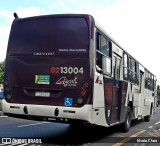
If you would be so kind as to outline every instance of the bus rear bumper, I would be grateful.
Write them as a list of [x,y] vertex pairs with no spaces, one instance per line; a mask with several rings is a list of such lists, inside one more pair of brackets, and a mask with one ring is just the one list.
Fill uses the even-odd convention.
[[22,104],[8,103],[4,98],[2,101],[2,110],[4,114],[19,115],[19,117],[22,116],[29,116],[44,117],[48,118],[63,119],[67,121],[67,119],[70,119],[86,121],[90,123],[91,123],[91,119],[92,105],[84,105],[84,106],[80,108],[70,107],[56,106],[40,105]]

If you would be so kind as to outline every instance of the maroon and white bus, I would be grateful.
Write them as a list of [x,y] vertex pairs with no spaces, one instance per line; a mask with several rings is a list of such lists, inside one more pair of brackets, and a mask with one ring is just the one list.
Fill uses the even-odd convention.
[[130,128],[132,119],[139,119],[143,118],[149,122],[151,114],[155,111],[156,95],[156,77],[133,57],[120,46],[106,33],[104,29],[99,26],[91,15],[81,14],[62,14],[60,15],[49,15],[26,18],[15,18],[12,24],[8,45],[6,60],[4,86],[4,94],[5,98],[2,103],[3,113],[14,116],[40,118],[54,118],[56,122],[75,124],[82,123],[108,127],[119,124],[122,124],[123,129],[126,133]]

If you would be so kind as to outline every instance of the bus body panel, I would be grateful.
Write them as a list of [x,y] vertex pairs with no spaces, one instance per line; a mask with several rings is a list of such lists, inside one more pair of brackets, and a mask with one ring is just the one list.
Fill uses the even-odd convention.
[[[9,113],[14,115],[31,116],[36,116],[44,118],[46,117],[49,118],[54,118],[63,119],[62,122],[64,121],[65,123],[65,119],[70,120],[68,119],[78,120],[82,120],[87,121],[91,123],[91,116],[92,106],[90,105],[84,105],[83,107],[79,108],[68,107],[58,106],[40,105],[28,104],[24,104],[8,103],[4,100],[2,100],[2,110],[6,112],[4,113]],[[55,109],[57,108],[59,109],[59,113],[58,116],[55,116]],[[27,107],[28,113],[27,115],[24,111],[24,107]]]
[[104,85],[103,87],[104,84],[103,75],[99,73],[95,72],[94,80],[94,84],[93,99],[92,120],[92,124],[108,127],[108,123],[106,122],[105,107],[104,89]]
[[[92,89],[92,82],[90,72],[91,72],[89,56],[89,40],[90,34],[88,21],[85,15],[50,15],[52,16],[47,16],[28,18],[14,20],[11,30],[8,46],[6,64],[6,74],[5,76],[8,83],[9,81],[9,86],[11,94],[11,98],[6,98],[7,102],[11,103],[30,104],[44,105],[65,106],[65,100],[70,101],[71,105],[68,106],[76,106],[80,107],[87,103],[91,103]],[[82,87],[84,82],[88,82],[89,86],[86,92],[86,96],[84,97],[83,102],[77,105],[77,101],[80,96],[81,92],[83,91]]]
[[[11,84],[11,90],[13,98],[7,101],[12,103],[33,104],[57,105],[62,106],[64,105],[63,97],[70,97],[75,99],[75,98],[79,96],[81,91],[82,83],[86,81],[90,81],[90,76],[86,72],[90,69],[89,67],[89,63],[88,59],[70,59],[63,61],[59,61],[59,63],[52,63],[52,62],[56,62],[52,58],[51,64],[48,65],[43,63],[43,61],[47,62],[47,58],[38,58],[38,59],[37,63],[36,60],[30,57],[31,62],[29,63],[24,59],[20,58],[19,60],[11,57],[8,59],[8,63],[11,59],[11,61],[7,67],[13,72],[8,72],[8,77],[9,81]],[[72,70],[70,71],[74,71],[75,68],[78,73],[78,70],[83,69],[83,74],[79,73],[70,75],[71,74],[63,74],[59,72],[57,73],[52,73],[52,68],[67,68]],[[50,97],[41,97],[35,96],[36,92],[41,92],[41,91],[50,93]],[[45,81],[45,80],[42,82],[41,80],[36,83],[36,76],[49,77],[49,79]],[[39,66],[37,65],[40,60],[42,61]],[[72,92],[72,90],[76,91],[77,92]],[[20,68],[20,70],[17,69]]]

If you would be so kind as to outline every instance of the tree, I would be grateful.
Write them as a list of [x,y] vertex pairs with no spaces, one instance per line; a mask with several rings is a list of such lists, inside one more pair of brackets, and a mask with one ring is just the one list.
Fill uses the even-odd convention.
[[3,82],[4,76],[4,72],[5,62],[1,62],[0,65],[0,84],[4,83]]

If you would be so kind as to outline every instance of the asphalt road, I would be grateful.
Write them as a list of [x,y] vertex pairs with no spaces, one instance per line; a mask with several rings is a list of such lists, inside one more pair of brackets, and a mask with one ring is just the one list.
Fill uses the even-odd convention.
[[[120,130],[120,126],[118,126],[107,128],[102,128],[90,127],[86,128],[80,127],[72,127],[67,124],[62,124],[45,121],[36,121],[20,119],[10,117],[2,116],[0,118],[0,142],[2,138],[8,138],[12,140],[14,139],[18,140],[23,140],[23,142],[19,141],[19,145],[36,145],[36,140],[41,143],[37,145],[43,145],[47,142],[47,145],[60,145],[64,144],[77,145],[109,145],[118,146],[122,145],[133,146],[158,145],[160,145],[160,107],[158,107],[156,113],[153,114],[150,122],[144,122],[143,120],[135,121],[137,120],[132,121],[132,127],[128,133],[122,133]],[[0,145],[18,145],[15,140],[13,144],[10,143],[6,144],[1,143]],[[28,139],[35,140],[28,144]],[[5,140],[7,139],[3,139],[3,141]]]

